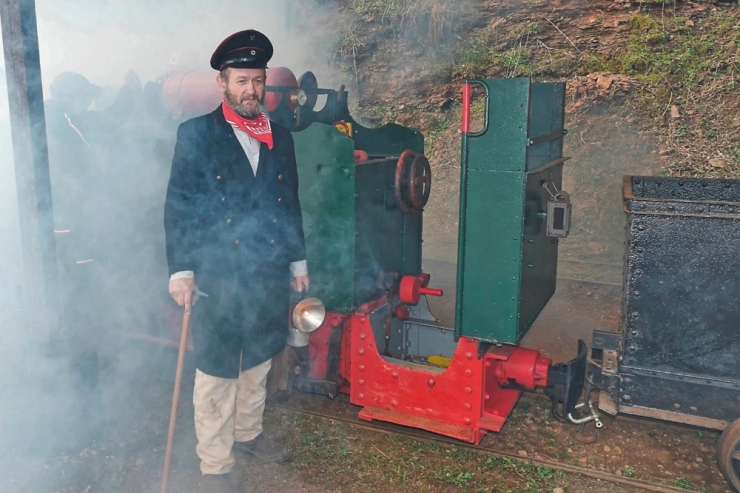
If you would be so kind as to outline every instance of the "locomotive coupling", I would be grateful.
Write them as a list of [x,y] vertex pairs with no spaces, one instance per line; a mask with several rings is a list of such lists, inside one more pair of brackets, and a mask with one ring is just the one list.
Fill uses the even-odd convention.
[[560,421],[583,425],[593,421],[597,429],[601,428],[603,425],[590,399],[591,385],[586,385],[585,400],[582,404],[578,402],[584,389],[588,350],[584,341],[578,340],[578,355],[568,363],[554,365],[549,368],[548,375],[549,384],[544,393],[549,396],[552,402],[552,412],[554,417]]

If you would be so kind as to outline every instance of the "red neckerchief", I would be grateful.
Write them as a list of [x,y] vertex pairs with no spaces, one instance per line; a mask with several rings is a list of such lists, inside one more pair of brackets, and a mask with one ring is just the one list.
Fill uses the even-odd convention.
[[263,111],[254,119],[248,119],[238,115],[224,100],[222,103],[222,111],[227,122],[243,131],[260,142],[265,142],[271,151],[273,147],[273,138],[269,119]]

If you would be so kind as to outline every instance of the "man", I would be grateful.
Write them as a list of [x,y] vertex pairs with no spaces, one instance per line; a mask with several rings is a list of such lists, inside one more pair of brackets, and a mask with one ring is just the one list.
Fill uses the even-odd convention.
[[289,453],[261,432],[266,392],[266,379],[273,357],[283,349],[287,340],[290,288],[300,291],[309,289],[293,141],[289,131],[269,120],[261,107],[265,92],[266,66],[274,51],[270,41],[260,31],[240,31],[224,40],[211,57],[211,67],[219,71],[216,81],[225,96],[221,106],[211,113],[185,122],[179,126],[165,208],[166,248],[171,277],[169,291],[177,303],[188,309],[193,304],[193,343],[197,370],[194,389],[195,423],[204,492],[233,491],[236,480],[230,473],[235,463],[234,451],[249,453],[267,461],[286,461]]

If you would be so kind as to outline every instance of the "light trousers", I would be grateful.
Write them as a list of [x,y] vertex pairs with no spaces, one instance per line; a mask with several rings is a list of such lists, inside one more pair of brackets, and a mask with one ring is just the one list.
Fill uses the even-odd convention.
[[248,441],[257,437],[262,431],[262,422],[265,405],[267,375],[271,367],[271,359],[263,363],[241,372],[238,379],[226,379],[212,376],[196,370],[193,398],[196,437],[198,442],[196,451],[201,461],[201,474],[226,474],[232,470],[235,460],[232,450],[234,441]]

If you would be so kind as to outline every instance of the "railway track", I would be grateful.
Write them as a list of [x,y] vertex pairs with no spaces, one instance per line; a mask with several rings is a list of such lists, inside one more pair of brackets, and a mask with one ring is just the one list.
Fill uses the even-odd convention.
[[368,422],[360,420],[357,416],[358,407],[351,405],[344,395],[333,400],[323,396],[298,393],[293,393],[287,400],[269,404],[283,409],[295,411],[311,416],[343,422],[365,430],[392,435],[401,435],[428,443],[452,445],[477,453],[506,458],[533,465],[545,467],[571,474],[576,474],[610,483],[661,493],[686,493],[700,490],[689,490],[656,482],[622,476],[612,473],[573,465],[548,459],[523,457],[509,450],[487,446],[483,443],[477,446],[421,430],[378,421]]

